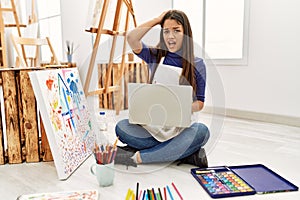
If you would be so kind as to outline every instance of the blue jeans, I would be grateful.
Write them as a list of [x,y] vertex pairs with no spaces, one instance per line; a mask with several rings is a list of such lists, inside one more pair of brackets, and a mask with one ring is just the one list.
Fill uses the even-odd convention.
[[206,125],[199,123],[194,123],[189,127],[184,129],[180,134],[173,138],[164,142],[160,142],[155,139],[149,132],[140,125],[134,124],[129,123],[128,119],[123,119],[116,124],[115,130],[118,137],[120,141],[126,144],[131,147],[138,149],[140,152],[142,163],[172,162],[186,157],[192,154],[198,150],[206,144],[210,135],[209,131]]

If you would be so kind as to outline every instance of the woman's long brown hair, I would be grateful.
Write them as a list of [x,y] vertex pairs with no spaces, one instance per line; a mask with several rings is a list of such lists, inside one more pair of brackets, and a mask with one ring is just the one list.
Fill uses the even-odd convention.
[[[182,46],[182,72],[179,83],[183,85],[190,84],[193,88],[195,92],[196,90],[195,74],[194,71],[195,70],[194,63],[194,48],[192,32],[189,20],[185,13],[181,11],[177,10],[169,10],[165,15],[162,20],[160,24],[162,28],[164,24],[165,20],[170,19],[176,20],[177,22],[183,26],[184,34],[184,36]],[[158,44],[155,49],[151,49],[151,52],[156,56],[156,60],[157,60],[156,66],[152,73],[151,72],[150,83],[153,80],[155,72],[162,57],[166,56],[167,50],[166,44],[165,44],[163,36],[163,29],[161,29],[160,34],[160,40]]]

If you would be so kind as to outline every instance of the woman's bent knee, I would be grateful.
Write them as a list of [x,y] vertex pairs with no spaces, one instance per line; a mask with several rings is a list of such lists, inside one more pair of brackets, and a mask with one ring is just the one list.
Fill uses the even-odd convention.
[[207,143],[208,140],[210,136],[210,132],[208,128],[205,124],[199,123],[196,123],[192,125],[198,126],[197,127],[196,137],[199,142],[200,144],[201,142],[201,146],[202,146]]

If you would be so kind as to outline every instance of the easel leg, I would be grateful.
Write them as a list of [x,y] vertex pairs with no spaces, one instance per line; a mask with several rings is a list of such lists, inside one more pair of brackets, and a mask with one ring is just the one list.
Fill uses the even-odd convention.
[[125,63],[125,59],[126,43],[127,42],[126,38],[126,34],[128,30],[129,24],[129,15],[130,13],[128,9],[127,10],[126,19],[125,28],[125,32],[123,46],[122,55],[121,68],[119,72],[118,76],[120,80],[119,81],[119,88],[120,88],[117,94],[117,97],[115,105],[116,105],[116,111],[118,115],[121,108],[122,100],[122,83],[121,81],[124,74]]
[[104,22],[107,11],[109,0],[104,0],[103,11],[102,9],[101,17],[99,23],[99,24],[95,41],[93,48],[92,54],[88,70],[85,82],[84,89],[85,94],[88,95],[90,83],[90,81],[92,74],[94,66],[97,53],[100,40],[101,36],[101,31],[103,30]]

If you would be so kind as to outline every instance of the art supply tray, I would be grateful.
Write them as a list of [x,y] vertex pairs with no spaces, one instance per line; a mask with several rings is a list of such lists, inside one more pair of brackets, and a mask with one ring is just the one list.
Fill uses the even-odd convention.
[[195,168],[191,169],[191,173],[209,195],[213,198],[217,198],[248,195],[280,192],[297,191],[298,187],[265,166],[261,164],[256,164],[254,165],[226,166],[221,166],[205,168]]

